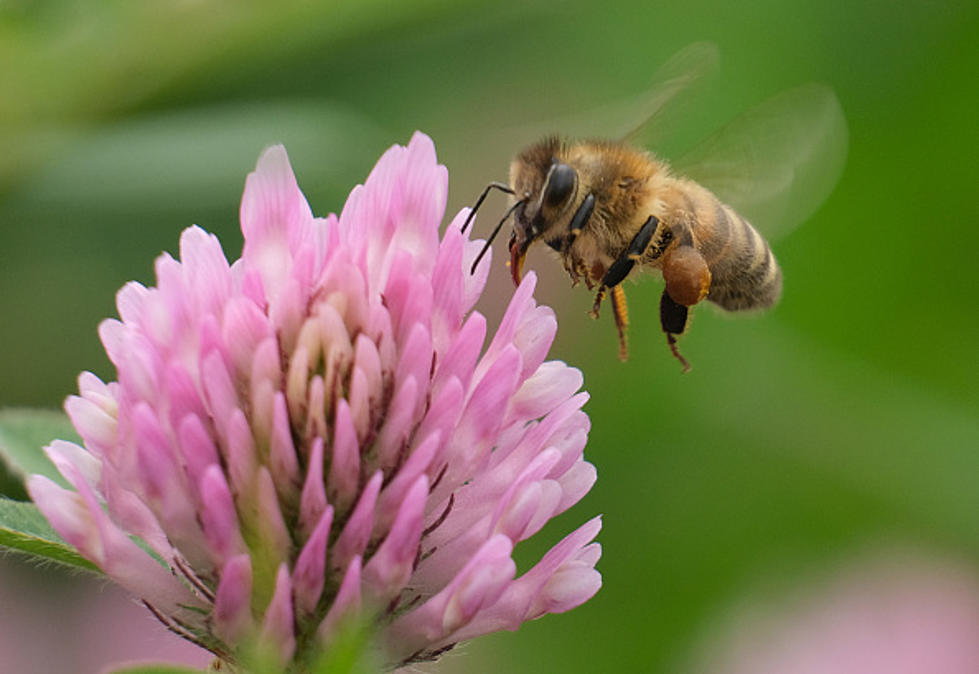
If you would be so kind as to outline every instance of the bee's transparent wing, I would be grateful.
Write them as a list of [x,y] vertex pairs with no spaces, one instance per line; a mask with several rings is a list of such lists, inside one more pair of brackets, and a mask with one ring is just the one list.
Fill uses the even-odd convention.
[[643,93],[609,101],[601,105],[500,130],[508,141],[502,145],[510,151],[550,135],[557,134],[566,138],[582,140],[589,139],[616,138],[640,146],[649,147],[668,134],[669,128],[683,109],[687,108],[691,102],[681,103],[679,99],[696,98],[689,95],[695,84],[705,82],[711,74],[717,71],[719,56],[717,45],[707,42],[698,42],[683,48],[656,70],[650,81],[650,85]]
[[702,184],[735,209],[769,237],[785,233],[812,215],[833,189],[842,171],[847,150],[848,135],[845,119],[838,98],[828,86],[817,84],[808,84],[782,92],[739,117],[700,144],[673,165],[676,172]]
[[607,135],[609,130],[616,132],[610,136],[633,145],[643,147],[654,147],[666,136],[680,113],[693,104],[693,97],[687,96],[686,106],[676,99],[681,92],[689,93],[695,85],[705,83],[717,72],[720,59],[718,47],[710,42],[698,42],[689,45],[678,52],[657,69],[652,79],[651,88],[631,101],[617,104],[624,121],[617,126],[607,126],[603,132]]

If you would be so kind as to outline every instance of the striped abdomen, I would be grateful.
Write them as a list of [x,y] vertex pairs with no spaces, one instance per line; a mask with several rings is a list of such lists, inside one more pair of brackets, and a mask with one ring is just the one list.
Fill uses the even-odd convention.
[[711,283],[707,299],[727,310],[761,309],[772,306],[780,297],[782,286],[782,273],[766,241],[752,226],[732,209],[705,190],[710,199],[700,199],[701,207],[694,210],[695,222],[691,223],[697,247],[706,261],[711,273]]

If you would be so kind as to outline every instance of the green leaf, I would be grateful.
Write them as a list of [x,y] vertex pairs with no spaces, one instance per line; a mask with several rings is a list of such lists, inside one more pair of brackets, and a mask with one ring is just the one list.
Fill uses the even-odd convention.
[[59,537],[35,505],[4,498],[0,498],[0,546],[21,552],[36,558],[81,570],[99,572],[96,566],[80,555]]
[[148,664],[127,666],[117,669],[111,670],[112,674],[199,674],[204,670],[163,663],[157,664]]
[[[294,168],[306,187],[316,193],[327,187],[334,196],[347,193],[351,177],[369,169],[362,158],[366,146],[382,151],[388,138],[359,115],[326,101],[294,99],[270,102],[226,104],[154,115],[108,126],[76,139],[61,150],[64,161],[54,162],[20,186],[28,204],[42,203],[52,208],[70,207],[75,212],[100,214],[109,202],[116,208],[173,211],[173,194],[180,194],[180,213],[197,212],[240,198],[242,176],[252,169],[262,148],[281,141],[288,149],[303,149]],[[318,160],[329,155],[329,163]]]
[[63,486],[68,486],[64,480],[47,457],[42,448],[56,438],[81,443],[65,412],[53,410],[22,408],[7,408],[0,411],[0,464],[11,477],[23,484],[27,476],[36,473],[44,475]]

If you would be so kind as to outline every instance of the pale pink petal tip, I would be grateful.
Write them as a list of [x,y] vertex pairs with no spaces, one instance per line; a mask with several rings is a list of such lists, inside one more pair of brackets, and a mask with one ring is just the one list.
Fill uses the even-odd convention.
[[85,446],[55,440],[46,451],[74,491],[34,475],[27,486],[38,507],[67,542],[153,608],[158,618],[235,663],[258,638],[291,672],[330,644],[347,619],[370,623],[392,669],[436,658],[457,642],[575,607],[590,598],[601,586],[597,517],[565,538],[518,578],[512,548],[583,497],[597,478],[583,456],[589,427],[580,371],[545,359],[558,325],[552,311],[534,301],[535,275],[528,271],[495,331],[474,308],[489,275],[491,255],[470,271],[483,243],[460,231],[466,210],[453,217],[441,236],[449,178],[428,136],[416,132],[405,146],[390,147],[336,217],[314,218],[282,146],[267,148],[246,180],[239,211],[244,242],[240,259],[229,261],[217,238],[195,225],[180,236],[179,260],[165,253],[155,261],[156,285],[126,284],[116,296],[119,317],[100,324],[99,336],[118,374],[108,384],[85,372],[64,405]]

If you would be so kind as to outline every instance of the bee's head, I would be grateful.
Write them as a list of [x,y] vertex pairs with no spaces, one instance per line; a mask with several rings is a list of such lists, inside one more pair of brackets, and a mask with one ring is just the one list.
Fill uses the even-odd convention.
[[552,227],[560,226],[561,216],[566,213],[576,194],[578,185],[578,175],[575,169],[555,156],[557,148],[550,148],[558,141],[546,140],[536,146],[531,147],[516,158],[511,166],[511,185],[515,194],[514,227],[510,238],[511,272],[515,283],[519,283],[522,265],[527,252],[532,243],[545,236]]

